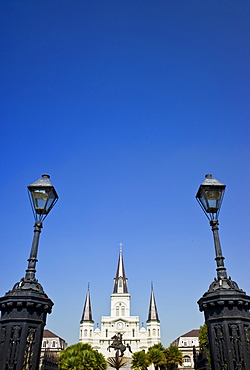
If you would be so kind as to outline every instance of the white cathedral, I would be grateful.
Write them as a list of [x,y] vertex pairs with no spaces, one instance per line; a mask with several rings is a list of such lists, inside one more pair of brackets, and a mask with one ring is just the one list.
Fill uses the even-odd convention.
[[[146,328],[140,326],[139,316],[130,316],[130,294],[128,293],[127,280],[124,267],[122,249],[120,248],[117,271],[114,280],[114,288],[111,296],[111,303],[110,316],[102,316],[101,327],[94,328],[94,322],[92,318],[92,314],[89,288],[87,293],[82,316],[80,323],[80,330],[79,341],[83,343],[89,343],[95,349],[106,357],[114,356],[115,350],[108,351],[108,347],[112,344],[112,337],[118,334],[122,334],[122,338],[124,345],[131,349],[133,353],[142,350],[147,351],[149,347],[155,344],[160,343],[161,339],[160,328],[160,323],[155,300],[153,288],[151,290],[148,318],[146,322]],[[127,357],[132,357],[128,348],[124,354]]]

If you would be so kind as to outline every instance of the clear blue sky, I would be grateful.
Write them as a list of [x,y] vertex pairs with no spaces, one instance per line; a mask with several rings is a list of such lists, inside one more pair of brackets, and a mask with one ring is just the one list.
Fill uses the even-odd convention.
[[249,207],[250,203],[249,145],[250,99],[250,2],[226,0],[81,0],[5,1],[0,2],[1,55],[0,60],[1,134],[1,191],[0,238],[1,246],[0,295],[4,294],[24,275],[33,235],[33,219],[25,187],[45,173],[49,173],[60,197],[58,203],[45,221],[39,248],[37,277],[55,305],[46,326],[71,344],[78,341],[79,324],[89,281],[95,323],[100,322],[101,315],[109,315],[109,306],[117,264],[120,241],[124,244],[124,260],[132,302],[132,315],[139,315],[142,323],[147,319],[151,281],[153,282],[162,329],[162,342],[167,347],[176,337],[203,324],[203,314],[198,311],[197,301],[208,288],[215,275],[214,247],[209,224],[195,199],[195,193],[207,172],[228,186],[220,215],[220,235],[228,273],[250,295],[249,263],[250,251]]

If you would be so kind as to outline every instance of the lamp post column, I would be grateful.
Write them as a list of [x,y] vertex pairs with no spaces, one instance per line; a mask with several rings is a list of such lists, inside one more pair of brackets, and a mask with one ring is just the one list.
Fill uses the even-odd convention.
[[38,221],[37,221],[34,226],[34,235],[31,249],[30,256],[28,260],[28,268],[26,271],[25,279],[29,280],[33,280],[35,278],[36,268],[35,270],[37,260],[37,256],[39,241],[41,230],[43,226],[42,227],[42,222]]
[[250,362],[250,297],[243,290],[238,287],[237,283],[233,281],[227,275],[218,232],[218,221],[217,217],[219,212],[225,186],[210,175],[207,175],[205,180],[200,186],[196,196],[198,201],[206,215],[209,219],[213,234],[215,248],[217,269],[217,278],[211,283],[207,292],[202,296],[198,302],[200,311],[204,311],[205,321],[207,325],[212,370],[249,370]]
[[28,187],[32,194],[36,219],[34,234],[28,265],[25,276],[8,291],[0,300],[1,319],[0,320],[0,370],[37,370],[39,366],[41,346],[43,331],[46,321],[47,313],[51,313],[53,303],[44,291],[42,286],[35,277],[36,269],[37,255],[39,239],[42,227],[42,222],[57,200],[58,197],[54,188],[50,183],[48,175],[43,175],[43,177],[33,184]]
[[227,274],[226,269],[224,265],[224,258],[222,254],[222,251],[219,236],[219,232],[218,234],[219,226],[218,228],[219,223],[217,219],[214,219],[210,221],[210,225],[212,229],[214,241],[215,251],[216,255],[215,259],[217,264],[217,277],[220,279],[227,278]]

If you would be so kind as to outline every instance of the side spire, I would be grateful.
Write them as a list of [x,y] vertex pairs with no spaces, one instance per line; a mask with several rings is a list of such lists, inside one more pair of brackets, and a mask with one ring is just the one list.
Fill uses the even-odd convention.
[[154,296],[153,284],[151,281],[151,291],[150,302],[149,309],[148,318],[147,322],[151,321],[155,321],[160,322],[156,305],[155,297]]
[[127,282],[127,278],[126,278],[124,265],[122,251],[122,243],[120,243],[120,250],[117,269],[116,276],[114,279],[114,286],[113,293],[128,293]]
[[89,282],[88,284],[88,290],[86,296],[83,312],[81,321],[80,323],[88,321],[89,322],[94,322],[92,318],[92,314],[91,305],[90,297]]

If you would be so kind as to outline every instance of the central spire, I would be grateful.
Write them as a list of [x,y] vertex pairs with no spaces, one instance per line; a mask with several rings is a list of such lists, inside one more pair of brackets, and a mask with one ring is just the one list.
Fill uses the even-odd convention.
[[120,243],[120,250],[118,264],[116,275],[116,276],[114,279],[114,286],[113,293],[128,293],[127,284],[127,279],[125,273],[124,265],[123,261],[122,248],[123,243]]

